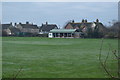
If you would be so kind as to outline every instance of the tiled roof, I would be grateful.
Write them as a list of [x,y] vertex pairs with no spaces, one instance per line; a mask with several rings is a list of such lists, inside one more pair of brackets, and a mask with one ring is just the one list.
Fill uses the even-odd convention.
[[93,22],[88,22],[86,23],[70,23],[73,27],[77,27],[81,28],[81,26],[91,27],[92,23]]
[[13,34],[14,33],[20,32],[20,30],[18,28],[12,27],[10,28],[9,28]]
[[10,27],[12,25],[10,24],[2,24],[2,29],[6,29]]
[[19,24],[24,28],[29,28],[36,29],[40,29],[36,26],[38,25],[26,24]]
[[68,24],[70,24],[73,28],[78,27],[81,29],[82,28],[85,26],[85,27],[90,28],[92,25],[94,23],[98,26],[104,28],[105,28],[103,24],[101,22],[86,22],[74,23],[71,22],[69,23],[64,27],[67,27]]
[[58,28],[56,24],[43,24],[40,28],[40,30],[48,32],[51,30],[56,28],[57,30]]
[[97,27],[98,25],[99,29],[106,30],[108,29],[100,22],[94,22],[96,25]]

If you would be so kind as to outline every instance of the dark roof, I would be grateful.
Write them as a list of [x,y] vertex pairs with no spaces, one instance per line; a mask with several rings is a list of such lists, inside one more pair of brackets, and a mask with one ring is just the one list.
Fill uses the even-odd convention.
[[74,27],[80,27],[82,24],[83,23],[69,23]]
[[2,29],[6,29],[10,27],[12,25],[10,24],[2,24]]
[[[82,28],[83,26],[90,27],[91,27],[92,23],[93,22],[88,22],[84,23],[80,22],[81,23],[69,23],[67,24],[71,24],[73,28],[76,27]],[[65,25],[65,27],[66,27],[66,26]]]
[[106,30],[108,29],[100,22],[94,22],[96,25],[97,27],[98,25],[99,29]]
[[87,27],[91,27],[93,23],[91,22],[87,22],[89,23],[85,23],[83,24]]
[[48,32],[53,29],[58,29],[57,25],[55,24],[43,24],[40,28],[40,30]]
[[18,28],[12,27],[10,28],[9,28],[13,34],[14,33],[20,32],[20,30]]
[[105,26],[100,22],[86,22],[82,23],[84,22],[77,23],[73,23],[71,22],[69,23],[65,26],[66,28],[68,24],[72,24],[70,25],[74,28],[75,27],[83,28],[85,26],[88,28],[90,28],[92,25],[94,23],[98,26],[105,29]]
[[29,24],[19,24],[24,28],[30,28],[35,29],[39,29],[37,25]]

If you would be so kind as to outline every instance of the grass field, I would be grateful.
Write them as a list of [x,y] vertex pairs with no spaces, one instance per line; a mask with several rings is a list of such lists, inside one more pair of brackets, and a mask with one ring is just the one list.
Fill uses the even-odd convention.
[[[99,62],[98,57],[100,51],[101,39],[66,39],[54,38],[54,39],[35,37],[3,37],[3,44],[2,48],[3,52],[2,51],[3,59],[3,77],[6,78],[12,78],[19,70],[22,66],[22,69],[20,73],[17,77],[20,78],[105,78],[109,77],[105,72],[101,66]],[[118,43],[117,39],[104,39],[104,41],[102,53],[102,59],[104,60],[108,51],[109,47],[108,43],[110,43],[112,45],[112,49],[117,49],[118,47]],[[108,67],[111,74],[116,75],[117,69],[117,62],[113,54],[111,52],[107,61],[107,67]]]

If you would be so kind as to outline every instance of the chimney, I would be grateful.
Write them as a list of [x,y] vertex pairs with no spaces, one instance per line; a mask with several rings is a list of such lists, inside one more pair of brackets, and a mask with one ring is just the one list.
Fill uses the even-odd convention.
[[22,24],[20,21],[19,24]]
[[72,23],[74,23],[74,20],[72,20]]
[[12,25],[12,22],[10,22],[10,25]]
[[97,20],[96,18],[96,22],[99,22],[98,18]]
[[84,23],[84,19],[82,19],[82,23]]
[[14,23],[14,26],[18,25],[16,24],[18,23]]
[[27,24],[29,24],[28,20],[26,23]]
[[48,22],[46,22],[46,25],[48,25]]

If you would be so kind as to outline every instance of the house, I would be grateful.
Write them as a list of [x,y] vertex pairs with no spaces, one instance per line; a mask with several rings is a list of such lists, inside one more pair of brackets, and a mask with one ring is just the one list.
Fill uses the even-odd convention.
[[17,28],[15,27],[11,27],[9,28],[11,32],[11,36],[18,36],[18,35],[21,31]]
[[99,21],[97,18],[96,22],[86,22],[88,21],[83,19],[82,22],[75,23],[74,20],[72,22],[68,22],[67,26],[66,24],[64,28],[65,29],[79,29],[77,30],[82,29],[84,31],[88,29],[86,28],[92,28],[93,31],[96,27],[103,27],[103,24],[100,22]]
[[28,22],[25,23],[27,24],[21,24],[23,23],[16,24],[15,22],[15,28],[19,29],[21,33],[23,33],[28,34],[28,33],[32,35],[37,35],[39,33],[39,29],[37,25],[31,24]]
[[2,36],[8,36],[12,35],[10,28],[14,27],[13,26],[11,22],[10,24],[0,24],[0,26],[2,29]]
[[42,26],[40,28],[40,33],[42,34],[46,34],[44,33],[48,34],[50,31],[50,30],[54,29],[58,29],[57,25],[55,24],[48,24],[48,22],[45,23],[47,24],[42,24]]
[[80,38],[80,32],[79,32],[75,29],[54,29],[50,30],[50,31],[48,35],[49,38]]
[[[65,26],[64,29],[77,29],[79,32],[84,33],[84,36],[87,36],[91,34],[93,35],[95,31],[96,32],[101,32],[101,33],[106,31],[107,28],[100,22],[98,21],[100,20],[96,19],[96,22],[86,22],[88,21],[83,19],[81,22],[75,23],[74,20],[72,22],[68,22]],[[96,34],[96,36],[97,36],[97,35]]]

